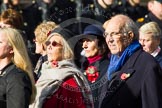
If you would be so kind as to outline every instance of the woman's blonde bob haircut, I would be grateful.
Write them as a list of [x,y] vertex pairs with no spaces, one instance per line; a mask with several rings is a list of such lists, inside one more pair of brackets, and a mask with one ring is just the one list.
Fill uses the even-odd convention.
[[146,23],[140,27],[139,32],[143,33],[144,34],[152,34],[152,37],[156,39],[160,39],[161,37],[161,30],[159,26],[156,22],[150,22]]
[[1,27],[0,32],[4,34],[8,40],[9,45],[13,48],[13,54],[12,61],[17,67],[21,69],[29,75],[32,85],[32,94],[30,103],[32,103],[34,101],[36,93],[35,84],[35,83],[32,71],[32,65],[28,55],[26,47],[23,39],[21,35],[18,31],[18,30],[11,28],[2,28]]

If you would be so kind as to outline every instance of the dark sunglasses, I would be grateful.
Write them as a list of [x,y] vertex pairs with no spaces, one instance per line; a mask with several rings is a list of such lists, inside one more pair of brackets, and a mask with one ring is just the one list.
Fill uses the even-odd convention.
[[54,45],[54,47],[57,46],[62,46],[62,44],[55,42],[57,41],[50,42],[52,41],[46,41],[45,44],[47,46],[49,46],[51,43],[53,47]]

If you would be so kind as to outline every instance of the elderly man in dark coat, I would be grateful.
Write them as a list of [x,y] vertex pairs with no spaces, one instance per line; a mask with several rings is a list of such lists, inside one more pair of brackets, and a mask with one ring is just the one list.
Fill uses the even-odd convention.
[[128,17],[124,15],[117,15],[113,17],[107,22],[104,35],[106,39],[106,41],[111,52],[112,53],[109,66],[107,72],[108,79],[108,83],[103,86],[102,92],[103,94],[100,99],[100,108],[162,108],[162,71],[159,65],[151,55],[143,51],[142,48],[137,39],[138,35],[138,29],[133,20]]

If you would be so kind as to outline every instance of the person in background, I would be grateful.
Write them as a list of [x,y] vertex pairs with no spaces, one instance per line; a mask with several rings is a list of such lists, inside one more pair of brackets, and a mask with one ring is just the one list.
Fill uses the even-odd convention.
[[117,14],[120,12],[117,10],[119,5],[118,6],[118,1],[114,0],[93,0],[93,3],[89,4],[85,7],[83,9],[81,13],[81,17],[85,17],[88,18],[93,19],[102,23],[103,23],[108,19],[109,19],[116,14]]
[[148,15],[148,10],[146,5],[146,7],[142,5],[141,4],[141,0],[117,0],[119,5],[118,7],[117,7],[120,13],[120,14],[124,14],[128,16],[132,19],[134,20],[132,21],[135,21],[139,18],[144,17],[147,13]]
[[[103,93],[100,100],[100,104],[99,108],[161,108],[162,106],[162,92],[161,94],[162,86],[161,84],[162,80],[162,71],[160,66],[154,58],[153,56],[143,50],[142,47],[138,41],[139,33],[138,28],[134,21],[132,19],[125,15],[120,14],[113,17],[107,22],[106,27],[104,34],[106,41],[111,53],[110,63],[107,72],[107,77],[108,79],[107,84],[104,85],[101,93]],[[151,98],[149,97],[152,96]]]
[[28,56],[27,50],[22,37],[20,33],[15,29],[11,28],[0,28],[0,104],[1,108],[28,108],[29,104],[33,102],[36,94],[35,83],[32,71],[32,66],[30,60]]
[[0,5],[0,13],[1,13],[6,10],[9,9],[19,10],[20,9],[20,5],[18,4],[20,4],[20,0],[2,0],[2,3]]
[[143,17],[142,17],[138,19],[137,18],[137,23],[139,27],[146,23],[153,21],[159,24],[160,29],[162,30],[162,0],[149,0],[147,4],[148,9],[149,13]]
[[[78,65],[78,63],[76,63],[77,65],[82,71],[89,82],[93,96],[94,104],[95,108],[98,108],[98,101],[100,94],[100,89],[103,84],[102,84],[105,77],[104,77],[107,71],[107,69],[109,62],[108,55],[109,51],[105,40],[103,36],[103,33],[104,29],[99,25],[90,25],[86,27],[83,33],[83,34],[76,36],[70,39],[73,43],[74,47],[75,57],[75,58],[79,59],[79,66]],[[79,43],[80,43],[82,48],[80,48],[76,45]],[[79,58],[78,57],[79,53],[82,53],[83,55]],[[79,52],[78,49],[81,49],[82,51],[83,52]],[[100,83],[100,86],[96,86],[99,85]],[[77,51],[78,53],[76,53]],[[83,53],[84,51],[84,54]],[[107,77],[106,78],[107,80]]]
[[120,14],[124,14],[129,16],[130,17],[135,21],[139,18],[144,17],[148,12],[147,8],[146,7],[141,5],[141,0],[93,0],[93,4],[90,4],[85,7],[82,12],[82,17],[88,17],[92,19],[94,19],[102,23],[103,23],[108,19],[109,19],[113,16],[120,13]]
[[35,54],[36,53],[41,55],[41,56],[38,60],[38,61],[34,70],[34,72],[36,75],[36,80],[40,77],[40,73],[42,66],[42,65],[46,60],[47,62],[46,47],[45,43],[48,35],[49,35],[50,31],[56,27],[56,24],[55,23],[51,21],[46,21],[48,22],[43,22],[37,26],[34,32],[35,36],[35,41],[34,39],[36,46]]
[[75,17],[76,13],[76,10],[75,12],[76,5],[74,0],[33,0],[35,1],[33,5],[38,9],[41,14],[40,13],[42,21],[52,21],[59,25],[61,25],[59,24],[71,18],[75,18],[76,16]]
[[157,23],[155,22],[150,22],[146,23],[140,27],[139,32],[139,41],[143,48],[143,50],[144,50],[152,55],[159,63],[162,68],[162,54],[161,49],[159,45],[160,45],[160,36],[162,35],[161,32],[161,31]]
[[2,28],[6,27],[10,27],[13,28],[18,29],[21,34],[21,35],[23,38],[28,51],[29,56],[32,62],[33,67],[35,67],[37,61],[39,56],[32,52],[31,49],[31,45],[29,39],[28,41],[28,36],[24,30],[23,29],[24,25],[23,27],[23,18],[21,14],[15,10],[13,9],[8,9],[4,11],[3,11],[0,16],[0,27]]
[[50,17],[53,13],[52,14],[53,10],[54,12],[53,7],[58,8],[53,5],[56,3],[56,0],[33,0],[34,2],[35,7],[38,8],[39,12],[40,10],[41,15],[41,19],[42,23],[44,21],[49,21],[50,19]]
[[[22,15],[15,10],[13,9],[8,9],[4,11],[0,14],[0,28],[9,27],[15,28],[20,30],[23,31],[23,19]],[[28,37],[23,37],[26,38]]]
[[2,12],[8,10],[6,9],[11,9],[15,10],[22,15],[23,19],[23,29],[26,33],[28,37],[29,38],[27,38],[31,45],[32,44],[33,46],[32,40],[33,42],[34,36],[34,30],[39,23],[41,23],[42,19],[41,21],[41,12],[38,10],[41,10],[37,8],[34,4],[34,0],[27,0],[27,1],[25,0],[25,4],[24,2],[23,4],[24,0],[23,1],[21,0],[3,0],[3,2],[0,6],[0,13],[4,13]]
[[86,79],[82,73],[78,70],[74,64],[73,59],[73,53],[67,41],[68,39],[72,37],[72,33],[69,30],[58,27],[51,31],[51,32],[47,39],[47,41],[45,42],[47,50],[47,55],[48,61],[43,63],[41,74],[41,75],[37,81],[36,86],[37,90],[37,94],[36,98],[34,102],[29,108],[55,108],[53,107],[62,108],[93,108],[93,102],[91,93],[90,88]]
[[26,45],[27,45],[27,36],[25,32],[24,30],[23,32],[23,18],[21,14],[15,10],[13,9],[7,9],[1,13],[0,16],[0,28],[9,27],[14,28],[19,30],[19,31],[22,35]]
[[[157,23],[159,26],[162,32],[162,0],[149,0],[147,5],[149,12],[148,14],[141,18],[140,18],[136,21],[138,26],[140,27],[141,26],[146,23],[153,21]],[[162,35],[161,38],[160,47],[162,47]]]

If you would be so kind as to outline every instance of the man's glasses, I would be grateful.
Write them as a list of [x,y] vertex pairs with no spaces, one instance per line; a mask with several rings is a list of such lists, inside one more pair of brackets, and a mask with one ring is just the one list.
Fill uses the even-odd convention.
[[54,47],[57,46],[62,46],[62,44],[55,42],[57,41],[50,42],[52,41],[46,41],[45,44],[47,46],[49,46],[51,43],[53,47],[54,45]]
[[109,36],[109,37],[114,38],[118,38],[120,36],[118,35],[122,33],[120,32],[112,32],[110,33],[104,32],[103,35],[105,38]]

